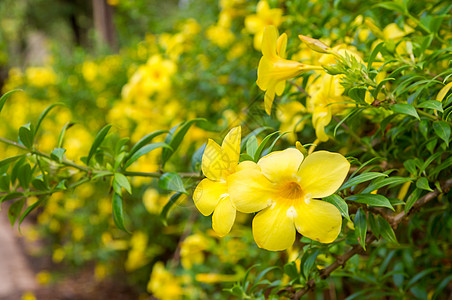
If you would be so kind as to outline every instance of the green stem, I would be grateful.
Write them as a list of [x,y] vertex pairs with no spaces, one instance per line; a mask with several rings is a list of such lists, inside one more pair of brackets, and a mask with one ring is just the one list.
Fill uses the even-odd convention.
[[[122,174],[126,176],[134,176],[145,177],[160,178],[162,175],[162,173],[158,172],[143,172],[127,171],[123,171]],[[190,178],[198,180],[204,179],[205,177],[198,174],[200,173],[179,173],[178,171],[178,175],[184,178]]]

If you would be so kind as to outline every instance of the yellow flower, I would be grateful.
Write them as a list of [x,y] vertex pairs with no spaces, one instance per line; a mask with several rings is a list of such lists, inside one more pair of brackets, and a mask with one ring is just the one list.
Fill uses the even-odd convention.
[[166,300],[170,300],[181,299],[184,293],[182,286],[181,288],[180,279],[177,277],[173,276],[170,272],[166,270],[164,264],[159,261],[154,266],[151,275],[150,279],[147,286],[147,290],[153,294],[157,299]]
[[254,46],[256,50],[260,50],[262,43],[262,39],[264,32],[264,28],[267,26],[273,25],[277,27],[281,24],[283,20],[282,13],[282,9],[274,8],[276,9],[271,9],[269,5],[266,1],[260,1],[257,5],[256,14],[250,15],[245,18],[245,27],[250,33],[255,34],[254,39]]
[[300,75],[302,72],[310,70],[322,70],[321,67],[305,65],[295,61],[284,59],[287,41],[287,36],[284,32],[278,39],[278,32],[275,26],[270,26],[265,28],[262,43],[262,51],[263,55],[259,63],[257,84],[261,90],[266,91],[265,96],[265,110],[270,115],[272,104],[276,93],[279,97],[284,90],[286,80]]
[[257,164],[249,161],[242,162],[239,166],[239,171],[229,177],[229,190],[230,196],[237,210],[246,213],[260,212],[254,217],[252,227],[254,239],[259,247],[273,251],[284,250],[288,248],[294,243],[296,234],[295,229],[304,236],[323,243],[332,243],[340,233],[342,219],[339,210],[330,203],[314,199],[328,196],[332,194],[340,187],[348,172],[350,165],[341,154],[324,151],[318,151],[304,158],[302,153],[296,149],[290,148],[283,151],[274,152],[260,159]]
[[212,220],[212,227],[219,236],[224,236],[229,233],[235,220],[236,214],[236,210],[230,199],[228,191],[228,177],[235,172],[238,164],[240,154],[241,126],[231,129],[224,139],[221,147],[211,139],[208,140],[202,159],[202,171],[207,178],[202,180],[195,189],[193,197],[195,205],[202,214],[207,216],[213,213]]
[[194,234],[189,236],[182,242],[181,247],[180,256],[181,254],[181,262],[184,269],[190,269],[195,264],[202,264],[204,261],[204,255],[203,251],[206,250],[208,241],[203,235],[199,234]]

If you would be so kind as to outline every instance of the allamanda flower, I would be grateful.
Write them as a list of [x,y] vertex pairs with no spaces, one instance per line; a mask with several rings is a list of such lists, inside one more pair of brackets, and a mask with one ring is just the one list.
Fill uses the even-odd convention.
[[257,164],[250,161],[245,161],[240,164],[237,172],[228,178],[230,196],[237,210],[246,213],[260,212],[254,217],[252,227],[254,239],[259,247],[273,251],[288,249],[295,242],[296,230],[304,236],[323,243],[332,243],[340,233],[342,219],[339,210],[332,204],[313,198],[321,198],[333,194],[343,182],[348,172],[350,165],[342,155],[325,151],[318,151],[304,158],[302,153],[296,149],[290,148],[283,151],[274,152],[260,159]]
[[279,97],[284,90],[286,80],[297,76],[306,71],[313,70],[322,70],[322,67],[306,65],[295,61],[284,59],[287,42],[287,36],[284,32],[278,39],[278,32],[275,26],[269,26],[264,29],[262,44],[262,51],[263,55],[258,66],[258,74],[257,84],[261,90],[266,91],[265,96],[265,109],[268,114],[270,114],[273,101],[276,93]]
[[241,137],[241,128],[239,126],[230,130],[223,141],[221,147],[211,139],[208,140],[202,159],[202,171],[207,178],[202,180],[195,189],[193,196],[194,202],[199,211],[204,215],[207,216],[213,213],[212,220],[212,227],[217,234],[224,237],[231,229],[236,217],[236,209],[230,199],[228,191],[228,179],[236,170],[239,161]]

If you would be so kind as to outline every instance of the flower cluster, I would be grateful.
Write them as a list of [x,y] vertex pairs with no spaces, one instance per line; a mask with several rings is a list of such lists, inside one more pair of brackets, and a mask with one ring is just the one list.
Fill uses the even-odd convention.
[[253,220],[253,235],[258,247],[274,251],[287,249],[294,243],[296,231],[309,238],[324,243],[331,243],[336,239],[341,230],[342,219],[339,210],[332,204],[317,199],[331,195],[340,187],[347,175],[350,165],[341,154],[324,151],[319,151],[305,157],[300,151],[294,148],[273,152],[261,158],[258,162],[246,161],[239,163],[241,127],[235,127],[227,134],[221,147],[210,139],[203,154],[202,169],[207,178],[198,185],[193,196],[195,204],[202,214],[209,215],[213,212],[212,227],[221,236],[226,235],[231,229],[238,211],[245,213],[258,213]]

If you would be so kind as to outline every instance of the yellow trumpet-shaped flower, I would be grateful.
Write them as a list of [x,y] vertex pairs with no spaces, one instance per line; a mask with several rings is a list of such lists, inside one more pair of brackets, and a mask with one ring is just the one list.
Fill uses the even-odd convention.
[[303,154],[296,149],[290,148],[283,151],[274,152],[260,159],[257,164],[247,161],[240,164],[237,172],[228,178],[230,196],[237,210],[247,213],[260,212],[254,217],[252,227],[254,239],[259,247],[273,251],[288,249],[295,241],[296,231],[309,238],[324,243],[332,243],[340,233],[342,219],[339,210],[332,204],[313,198],[321,198],[331,195],[340,187],[347,175],[350,165],[346,159],[341,154],[324,151],[318,151],[304,158]]
[[322,70],[322,68],[317,66],[310,66],[295,61],[284,59],[287,42],[287,36],[285,33],[278,37],[278,32],[275,26],[269,26],[264,29],[262,44],[262,51],[263,55],[258,65],[257,84],[261,90],[266,91],[265,96],[265,109],[268,114],[270,114],[273,101],[276,93],[279,97],[284,90],[286,80],[295,77],[308,70]]
[[202,180],[195,189],[193,196],[194,202],[199,211],[206,216],[213,213],[212,220],[212,227],[219,236],[224,236],[229,233],[235,220],[236,214],[236,209],[230,199],[228,189],[228,179],[236,170],[239,161],[241,137],[241,126],[231,129],[224,139],[221,146],[209,139],[202,158],[202,171],[207,178]]

